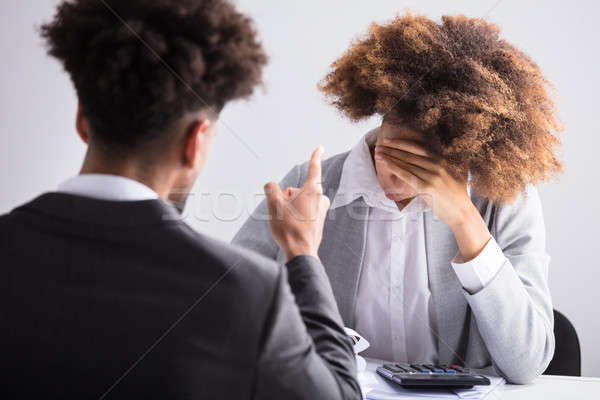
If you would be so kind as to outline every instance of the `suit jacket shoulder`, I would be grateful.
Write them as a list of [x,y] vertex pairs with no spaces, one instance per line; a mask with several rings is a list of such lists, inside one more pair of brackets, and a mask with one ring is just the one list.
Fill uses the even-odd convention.
[[[12,384],[1,391],[22,390],[30,394],[53,393],[61,399],[76,394],[80,397],[99,397],[137,360],[135,366],[111,392],[111,397],[155,397],[159,396],[171,398],[216,397],[247,398],[254,384],[254,367],[260,354],[261,339],[269,320],[269,307],[280,289],[282,278],[282,267],[260,256],[196,232],[179,219],[172,207],[158,200],[138,202],[108,202],[51,192],[0,218],[0,252],[3,257],[2,268],[0,314],[11,329],[0,332],[0,349],[4,366],[11,366],[8,380]],[[231,387],[232,378],[238,383]]]

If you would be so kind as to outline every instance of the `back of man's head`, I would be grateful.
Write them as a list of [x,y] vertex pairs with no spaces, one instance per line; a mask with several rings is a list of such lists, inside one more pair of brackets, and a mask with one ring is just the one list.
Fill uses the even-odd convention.
[[94,140],[110,149],[128,152],[168,136],[170,127],[188,112],[205,111],[217,115],[228,101],[249,96],[255,86],[261,82],[262,69],[267,59],[250,19],[239,12],[226,0],[72,0],[61,3],[53,21],[41,27],[41,34],[47,41],[50,54],[60,60],[73,81],[83,114],[89,123]]

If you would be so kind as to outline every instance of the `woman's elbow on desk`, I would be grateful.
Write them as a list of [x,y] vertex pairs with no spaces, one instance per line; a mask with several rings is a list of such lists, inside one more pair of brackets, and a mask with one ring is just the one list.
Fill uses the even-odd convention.
[[538,377],[543,374],[552,359],[554,352],[554,336],[552,332],[551,334],[546,336],[545,343],[541,346],[528,347],[527,353],[522,356],[517,358],[511,362],[509,366],[501,368],[496,364],[495,367],[500,376],[504,377],[508,383],[522,385],[532,383]]

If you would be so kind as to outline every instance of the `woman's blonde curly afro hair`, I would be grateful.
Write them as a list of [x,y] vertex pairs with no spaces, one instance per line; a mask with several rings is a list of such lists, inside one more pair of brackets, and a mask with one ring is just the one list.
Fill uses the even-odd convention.
[[332,69],[320,84],[320,88],[337,108],[354,121],[378,114],[391,123],[404,124],[421,133],[429,150],[440,156],[449,172],[457,178],[471,174],[471,185],[477,192],[493,201],[508,202],[524,191],[527,185],[545,181],[562,170],[554,150],[560,143],[558,135],[562,128],[558,120],[554,102],[549,93],[551,86],[541,73],[539,67],[525,54],[499,37],[499,27],[482,19],[462,16],[444,16],[439,24],[426,17],[407,13],[384,25],[372,24],[367,34],[353,43],[346,53],[332,64]]

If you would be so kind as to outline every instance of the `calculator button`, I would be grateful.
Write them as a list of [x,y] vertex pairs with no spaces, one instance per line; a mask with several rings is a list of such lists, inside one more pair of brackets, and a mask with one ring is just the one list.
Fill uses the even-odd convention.
[[428,369],[434,373],[444,373],[444,370],[439,368],[440,367],[435,366],[431,364],[423,364],[424,367]]
[[385,364],[383,367],[388,370],[394,373],[399,373],[404,372],[403,369],[399,368],[396,366],[392,364]]
[[455,369],[458,373],[463,374],[469,374],[470,372],[470,370],[471,369],[460,366],[455,365],[451,365],[450,368]]
[[413,373],[418,372],[420,372],[413,368],[408,364],[402,363],[396,363],[395,365],[400,368],[402,368],[405,372],[409,373]]
[[419,372],[426,373],[431,373],[431,370],[428,369],[421,365],[415,364],[411,364],[411,367],[415,369]]

